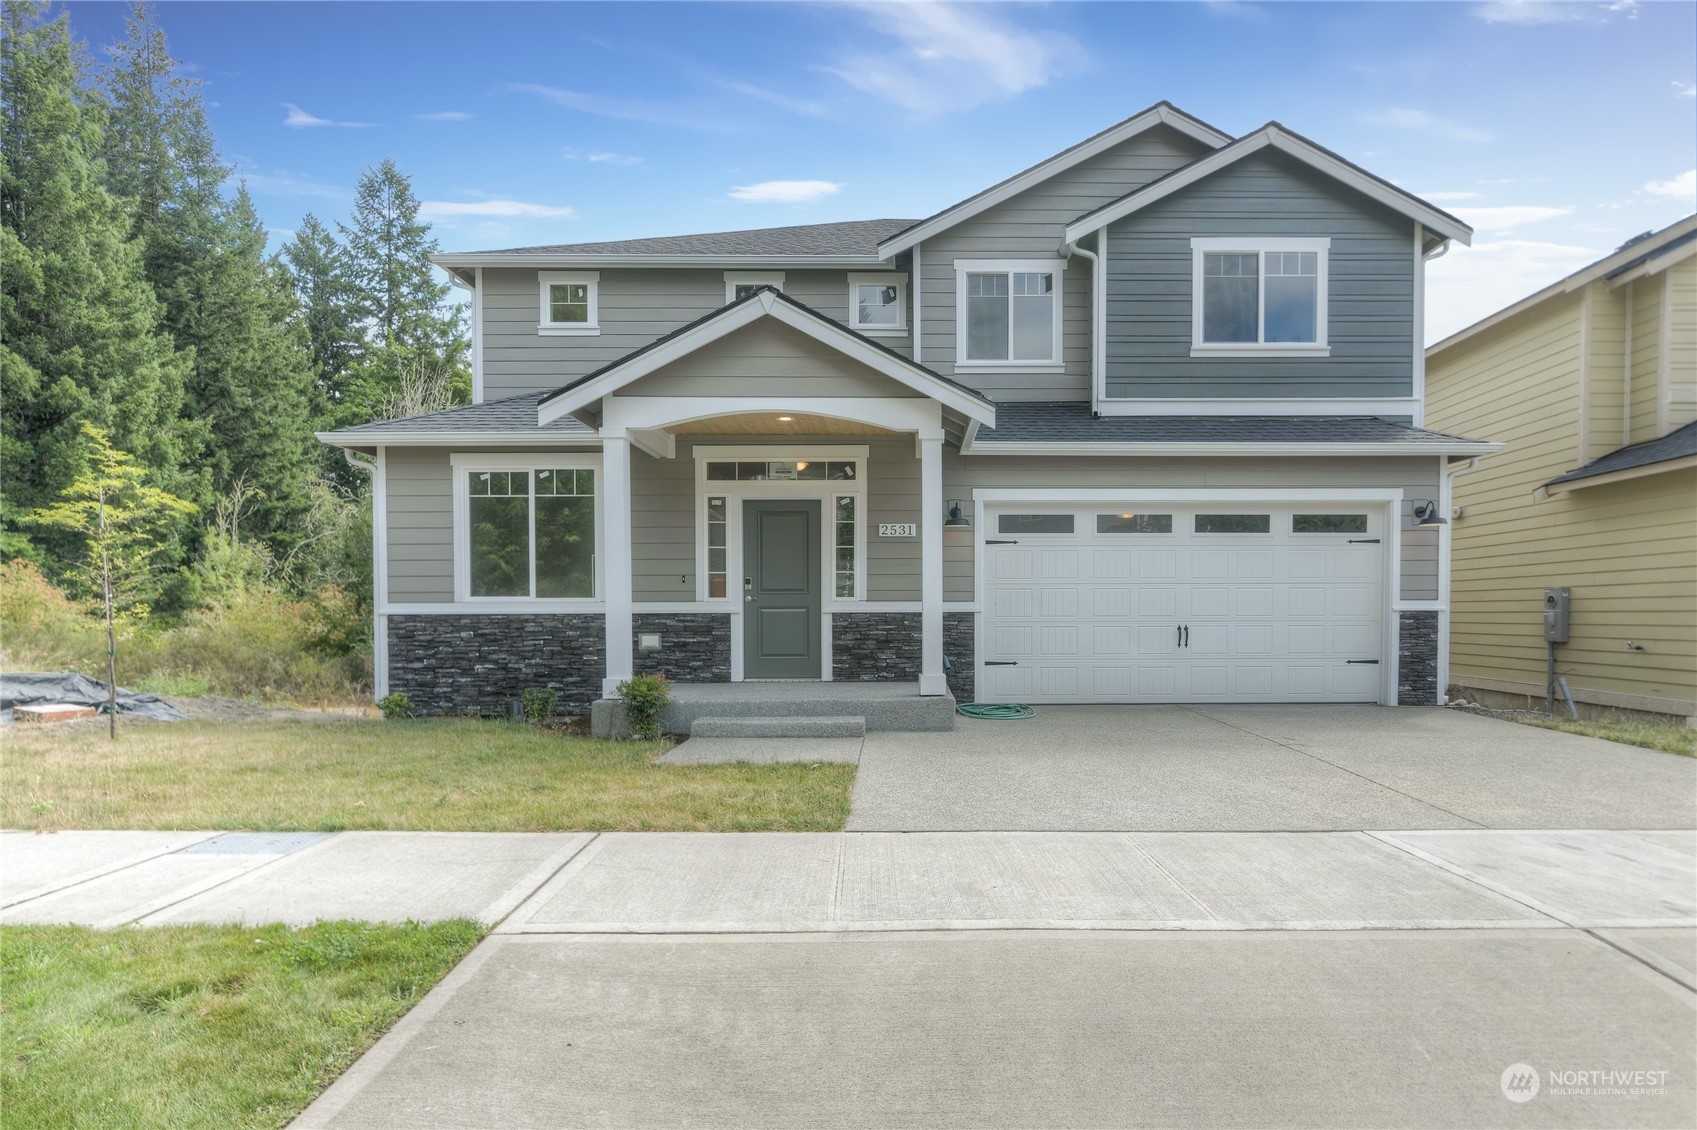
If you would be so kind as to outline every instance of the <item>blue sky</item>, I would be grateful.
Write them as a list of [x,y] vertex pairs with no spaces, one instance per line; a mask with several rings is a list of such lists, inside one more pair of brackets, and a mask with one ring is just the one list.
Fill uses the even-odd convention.
[[[1528,3],[1251,3],[913,4],[691,3],[361,4],[161,3],[159,13],[174,52],[201,79],[222,152],[246,179],[276,243],[309,211],[327,219],[345,216],[359,170],[388,155],[411,176],[444,249],[457,250],[869,218],[926,216],[1164,97],[1234,135],[1273,118],[1469,220],[1478,230],[1473,249],[1456,249],[1430,267],[1429,337],[1435,339],[1565,274],[1634,235],[1697,209],[1697,7],[1690,3]],[[122,29],[123,5],[69,3],[74,30],[98,49]]]

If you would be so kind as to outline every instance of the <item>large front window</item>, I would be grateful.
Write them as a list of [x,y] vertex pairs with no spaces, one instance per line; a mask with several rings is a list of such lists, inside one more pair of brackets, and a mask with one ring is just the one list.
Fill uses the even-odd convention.
[[1199,352],[1239,349],[1278,351],[1323,349],[1326,343],[1326,302],[1328,239],[1241,240],[1202,238],[1192,240],[1196,274],[1193,349]]
[[591,599],[595,594],[595,469],[541,465],[523,469],[465,469],[465,593],[471,598]]
[[976,263],[958,260],[957,270],[961,296],[960,363],[970,364],[1057,363],[1060,358],[1060,267],[1044,261]]

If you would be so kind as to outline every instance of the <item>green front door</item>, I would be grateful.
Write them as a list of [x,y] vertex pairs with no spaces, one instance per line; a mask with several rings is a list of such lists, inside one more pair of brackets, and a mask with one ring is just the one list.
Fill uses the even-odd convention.
[[751,679],[821,679],[821,591],[820,536],[821,504],[817,501],[761,501],[744,501],[744,677]]

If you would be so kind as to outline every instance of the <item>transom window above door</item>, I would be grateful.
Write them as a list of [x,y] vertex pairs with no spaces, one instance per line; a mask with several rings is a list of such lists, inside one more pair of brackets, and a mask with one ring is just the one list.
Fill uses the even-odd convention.
[[1193,239],[1193,356],[1280,353],[1313,356],[1326,356],[1329,238],[1259,239],[1210,237]]
[[854,480],[856,476],[856,463],[851,460],[767,460],[707,461],[705,469],[705,478],[709,481],[791,481]]
[[1058,260],[957,260],[957,366],[1038,366],[1059,368],[1063,262]]

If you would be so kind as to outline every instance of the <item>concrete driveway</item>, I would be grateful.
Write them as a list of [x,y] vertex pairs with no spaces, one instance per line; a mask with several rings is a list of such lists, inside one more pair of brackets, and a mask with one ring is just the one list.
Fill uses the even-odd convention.
[[1286,831],[1489,828],[1690,828],[1697,808],[1697,760],[1445,709],[1328,706],[1084,707],[1041,707],[1033,720],[990,722],[961,718],[954,734],[869,734],[863,744],[850,830],[1165,831]]

